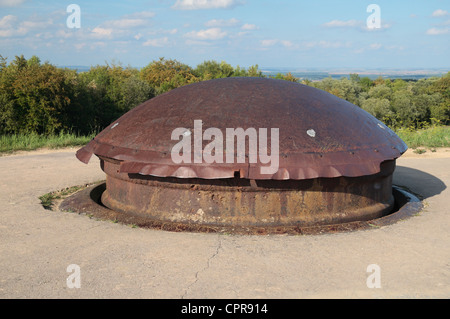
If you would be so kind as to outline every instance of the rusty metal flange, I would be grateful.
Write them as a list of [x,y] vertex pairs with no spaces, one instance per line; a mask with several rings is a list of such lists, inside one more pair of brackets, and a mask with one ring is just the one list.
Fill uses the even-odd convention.
[[62,211],[69,211],[74,213],[85,214],[98,219],[115,221],[127,225],[131,225],[143,228],[166,231],[179,232],[220,233],[240,235],[278,235],[282,234],[293,235],[315,235],[370,230],[394,224],[398,222],[412,217],[418,214],[424,206],[418,197],[394,185],[392,191],[395,199],[395,208],[391,213],[383,217],[371,220],[363,221],[357,221],[333,225],[299,226],[282,226],[264,227],[252,226],[248,227],[238,226],[234,227],[224,226],[213,226],[201,225],[193,223],[189,224],[161,221],[131,214],[126,214],[112,210],[104,206],[101,202],[101,198],[106,188],[106,183],[99,183],[74,194],[68,197],[59,205],[58,209]]

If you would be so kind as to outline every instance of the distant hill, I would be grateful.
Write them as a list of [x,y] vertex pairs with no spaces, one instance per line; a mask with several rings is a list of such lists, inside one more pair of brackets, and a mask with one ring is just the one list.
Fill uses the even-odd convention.
[[435,76],[440,77],[450,71],[450,68],[434,69],[387,69],[324,69],[316,68],[300,69],[290,68],[262,67],[261,69],[266,76],[273,76],[279,73],[285,74],[290,72],[294,76],[301,79],[307,79],[313,81],[317,81],[329,77],[335,79],[339,79],[343,77],[349,77],[350,74],[358,74],[362,77],[367,77],[373,80],[379,77],[394,79],[398,78],[403,79],[418,80],[424,78],[429,78]]
[[86,72],[90,70],[90,67],[88,66],[60,66],[58,67],[71,69],[73,70],[77,70],[77,72]]

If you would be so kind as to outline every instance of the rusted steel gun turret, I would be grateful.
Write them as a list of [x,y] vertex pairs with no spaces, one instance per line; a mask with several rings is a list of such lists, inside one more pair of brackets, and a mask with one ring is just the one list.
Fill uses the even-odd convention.
[[[87,164],[93,153],[100,158],[102,168],[107,175],[106,190],[102,196],[102,203],[114,211],[166,222],[236,227],[299,226],[326,225],[373,219],[386,215],[393,209],[392,178],[396,159],[406,151],[407,147],[399,137],[381,122],[357,106],[316,88],[280,80],[261,78],[228,78],[202,82],[178,88],[147,101],[128,112],[100,133],[87,145],[77,152],[78,159]],[[245,153],[234,152],[234,158],[226,158],[227,128],[255,129],[257,133],[265,132],[268,137],[272,129],[277,129],[278,140],[271,140],[265,145],[258,140],[259,154],[265,146],[263,154],[277,157],[277,170],[263,172],[269,165],[249,147],[251,135],[247,136]],[[212,140],[204,134],[208,128],[218,129],[223,134],[222,151],[216,146],[214,157],[220,160],[206,162],[198,150],[205,151]],[[175,146],[183,136],[190,139],[192,161],[175,162],[172,155]],[[178,140],[173,138],[173,131],[179,127],[185,130]]]

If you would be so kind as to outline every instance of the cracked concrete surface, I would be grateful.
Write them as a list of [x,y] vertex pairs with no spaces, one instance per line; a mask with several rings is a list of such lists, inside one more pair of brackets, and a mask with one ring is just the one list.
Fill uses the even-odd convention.
[[218,255],[222,245],[222,241],[221,239],[222,235],[218,235],[218,243],[217,248],[213,255],[210,255],[212,256],[208,258],[206,265],[203,269],[195,273],[195,281],[186,288],[185,292],[181,298],[182,299],[186,299],[188,296],[189,291],[199,280],[199,274],[204,272],[210,268],[211,260],[215,258]]
[[[389,226],[365,231],[314,236],[243,236],[189,233],[176,233],[136,228],[111,222],[92,219],[87,216],[43,209],[38,197],[46,192],[105,179],[96,159],[85,165],[77,161],[74,155],[75,149],[51,152],[24,154],[0,157],[0,298],[253,298],[418,298],[427,297],[450,298],[450,287],[449,212],[450,156],[435,158],[400,157],[394,179],[395,183],[406,187],[424,197],[426,208],[419,215]],[[381,289],[369,289],[366,284],[369,264],[378,264],[381,270]],[[70,274],[66,270],[69,264],[79,264],[81,273],[81,288],[68,289],[65,281]]]

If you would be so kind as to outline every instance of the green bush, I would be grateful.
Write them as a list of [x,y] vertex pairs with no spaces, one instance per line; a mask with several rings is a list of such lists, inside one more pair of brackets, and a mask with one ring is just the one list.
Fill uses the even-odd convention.
[[[80,73],[73,70],[59,68],[47,62],[42,63],[38,57],[34,56],[27,60],[22,56],[17,56],[8,64],[7,59],[0,56],[0,135],[29,134],[57,135],[61,132],[72,132],[77,135],[87,135],[101,130],[130,109],[155,96],[181,86],[205,80],[229,77],[265,77],[257,64],[248,68],[234,67],[225,62],[205,61],[194,68],[177,61],[161,58],[150,63],[141,70],[114,64],[92,66],[89,71]],[[351,74],[349,78],[335,79],[329,78],[313,82],[305,80],[300,82],[321,89],[357,105],[375,116],[393,129],[406,128],[418,129],[439,123],[445,125],[450,125],[450,72],[443,76],[413,81],[384,79],[380,77],[373,81],[366,77],[361,77],[357,74]],[[299,79],[290,73],[284,74],[279,73],[274,78],[299,83]]]

